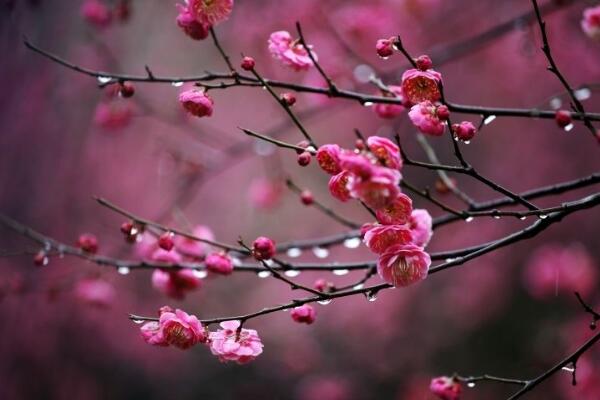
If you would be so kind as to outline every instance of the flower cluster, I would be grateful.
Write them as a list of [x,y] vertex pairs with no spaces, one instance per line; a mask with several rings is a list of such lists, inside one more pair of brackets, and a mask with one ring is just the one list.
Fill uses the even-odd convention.
[[211,27],[227,19],[232,11],[234,0],[186,0],[185,5],[177,4],[179,13],[176,19],[177,25],[191,38],[195,40],[200,40],[205,39],[208,35]]
[[263,352],[263,344],[256,330],[248,329],[242,329],[240,321],[235,320],[221,322],[221,329],[214,332],[209,332],[194,315],[190,315],[180,309],[174,310],[166,306],[159,309],[159,320],[146,322],[140,328],[141,336],[148,344],[165,347],[172,346],[182,349],[188,349],[199,343],[208,345],[213,355],[217,356],[222,362],[233,361],[242,364],[252,361]]
[[351,151],[342,149],[334,144],[322,145],[317,152],[317,160],[322,169],[332,175],[329,184],[330,193],[342,202],[352,198],[357,199],[375,211],[377,220],[376,224],[366,224],[362,230],[365,244],[375,253],[379,254],[378,267],[379,275],[387,282],[395,286],[406,286],[425,278],[430,264],[430,256],[422,249],[428,243],[432,233],[431,226],[431,218],[426,210],[413,210],[411,198],[400,192],[399,185],[401,177],[400,171],[402,163],[398,146],[387,138],[371,136],[362,150]]
[[314,64],[310,57],[309,52],[316,60],[317,58],[316,52],[312,51],[310,44],[306,49],[297,39],[292,38],[289,32],[285,31],[276,31],[271,34],[268,41],[268,48],[271,55],[277,59],[283,64],[297,71],[306,70]]

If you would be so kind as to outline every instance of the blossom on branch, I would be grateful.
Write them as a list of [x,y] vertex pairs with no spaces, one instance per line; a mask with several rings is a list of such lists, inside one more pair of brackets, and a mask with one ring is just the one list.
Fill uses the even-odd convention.
[[151,321],[144,324],[140,329],[142,337],[148,344],[160,346],[173,346],[182,349],[187,349],[199,343],[203,343],[207,341],[207,335],[204,328],[196,316],[190,315],[179,309],[173,310],[168,307],[163,307],[160,312],[159,321]]
[[309,45],[307,50],[298,40],[293,39],[289,32],[285,31],[276,31],[271,34],[268,41],[268,48],[271,55],[280,61],[285,65],[297,71],[307,70],[314,65],[309,55],[309,50],[316,61],[317,56]]
[[210,349],[213,355],[217,356],[221,362],[234,361],[240,364],[244,364],[253,360],[263,352],[263,345],[259,336],[256,330],[248,329],[239,329],[241,325],[238,320],[220,322],[220,326],[224,328],[210,333],[209,337],[210,345]]

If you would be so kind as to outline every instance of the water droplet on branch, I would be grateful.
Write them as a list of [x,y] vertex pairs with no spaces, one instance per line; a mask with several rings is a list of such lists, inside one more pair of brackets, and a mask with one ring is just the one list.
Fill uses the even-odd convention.
[[361,242],[360,238],[356,237],[357,238],[352,238],[346,239],[343,243],[344,247],[351,249],[357,248],[359,247]]
[[283,273],[288,277],[298,277],[296,276],[300,275],[301,271],[297,270],[288,270]]
[[341,276],[346,275],[350,272],[349,271],[348,269],[336,269],[332,271],[334,275]]
[[286,253],[288,257],[292,258],[296,258],[300,256],[302,254],[302,250],[299,248],[289,248]]

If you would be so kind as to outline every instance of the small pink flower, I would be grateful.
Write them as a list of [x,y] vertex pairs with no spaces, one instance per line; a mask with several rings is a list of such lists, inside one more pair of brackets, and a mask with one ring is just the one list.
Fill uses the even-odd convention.
[[459,124],[452,124],[452,130],[458,139],[464,141],[470,141],[475,135],[477,130],[475,126],[470,121],[464,121]]
[[152,283],[154,288],[166,295],[172,298],[180,300],[184,298],[187,292],[191,291],[200,287],[202,282],[190,269],[172,270],[155,269],[152,275]]
[[188,314],[178,309],[173,312],[163,312],[160,316],[159,320],[160,328],[160,333],[165,343],[183,349],[187,349],[198,343],[206,342],[207,338],[206,332],[196,316]]
[[589,37],[595,40],[600,40],[600,5],[599,5],[585,9],[583,13],[583,17],[581,22],[581,26],[585,34]]
[[89,233],[85,233],[80,235],[76,243],[77,247],[78,247],[85,252],[93,254],[97,252],[98,248],[98,241],[95,235]]
[[423,133],[435,136],[440,136],[444,133],[445,121],[439,118],[436,112],[436,106],[429,101],[424,101],[413,106],[408,114],[414,125]]
[[76,284],[75,289],[75,295],[84,302],[91,305],[101,307],[107,307],[112,304],[116,296],[116,292],[113,286],[109,283],[101,279],[83,279]]
[[426,278],[431,261],[430,256],[420,247],[410,244],[405,245],[398,245],[390,247],[379,257],[377,265],[378,272],[381,278],[388,283],[395,286],[408,286]]
[[[376,103],[373,108],[374,111],[379,117],[389,119],[394,118],[402,113],[405,109],[404,104],[382,103]],[[402,91],[402,87],[390,85],[388,87],[399,100],[403,101],[404,97]],[[387,92],[386,95],[390,95]]]
[[240,326],[240,322],[236,320],[222,322],[220,325],[223,329],[210,333],[210,347],[212,354],[217,356],[221,362],[234,361],[240,364],[244,364],[253,360],[263,352],[263,346],[260,338],[256,330],[248,329],[241,329],[238,334],[237,330]]
[[426,247],[429,242],[431,238],[433,233],[432,226],[432,219],[430,215],[427,210],[423,209],[413,209],[410,219],[410,228],[413,240],[412,243],[420,247]]
[[379,56],[385,59],[393,55],[394,50],[392,40],[388,39],[379,39],[376,43],[376,51]]
[[205,264],[207,269],[212,272],[224,275],[228,275],[232,273],[234,268],[231,258],[226,254],[218,252],[220,253],[213,253],[208,255],[205,260]]
[[[201,258],[205,256],[210,249],[210,245],[205,243],[182,236],[176,235],[174,239],[176,251],[188,257],[195,258]],[[192,233],[195,237],[206,240],[214,241],[214,235],[210,228],[202,225],[198,225],[193,229]]]
[[202,40],[208,37],[210,25],[205,24],[197,20],[192,12],[189,7],[177,4],[177,6],[179,13],[176,19],[177,25],[191,38],[195,40]]
[[380,254],[384,253],[389,248],[398,245],[403,245],[411,243],[412,238],[410,229],[406,226],[402,225],[383,225],[377,226],[377,225],[365,232],[363,240],[369,249],[375,253]]
[[195,116],[200,117],[211,116],[213,112],[213,105],[214,103],[211,97],[203,91],[195,89],[192,89],[181,92],[179,96],[179,100],[183,107],[190,113]]
[[374,170],[378,167],[374,163],[374,161],[363,154],[359,154],[348,152],[342,152],[339,156],[340,163],[340,167],[344,170],[350,171],[353,175],[362,180],[370,179],[372,175],[377,171]]
[[158,262],[168,264],[178,264],[183,260],[180,254],[174,251],[168,251],[161,248],[156,248],[150,256],[150,260]]
[[188,8],[195,18],[201,23],[208,26],[217,24],[227,19],[232,11],[234,2],[233,0],[188,0]]
[[350,192],[352,196],[361,200],[368,206],[376,210],[388,206],[397,196],[400,192],[399,185],[401,175],[399,171],[381,167],[374,166],[373,170],[373,174],[369,179],[357,180],[351,181],[349,186]]
[[145,323],[141,326],[140,331],[142,337],[146,343],[157,346],[161,346],[166,347],[169,345],[164,339],[161,333],[161,327],[159,321],[150,321]]
[[353,177],[352,173],[348,171],[343,171],[338,174],[330,178],[328,185],[329,190],[332,196],[341,201],[344,202],[348,201],[351,197],[348,187],[350,181]]
[[402,162],[400,155],[399,147],[389,139],[377,136],[372,136],[367,139],[367,144],[370,150],[385,167],[395,169],[400,169],[402,166]]
[[309,55],[308,51],[312,51],[312,55],[316,60],[317,56],[312,50],[310,45],[308,50],[296,40],[295,41],[287,31],[276,31],[271,34],[268,43],[268,47],[271,54],[285,65],[288,66],[297,71],[306,70],[313,65],[313,63]]
[[80,11],[83,18],[89,23],[101,28],[107,27],[111,23],[112,15],[110,9],[102,2],[98,0],[85,0],[81,7]]
[[402,90],[405,97],[410,103],[415,104],[426,101],[434,102],[439,100],[441,97],[441,93],[438,85],[442,82],[442,77],[440,73],[432,69],[426,71],[422,71],[418,69],[411,69],[404,72],[402,76]]
[[460,382],[450,377],[443,376],[441,377],[437,377],[431,380],[430,387],[431,392],[441,399],[444,400],[459,400],[462,390]]
[[410,221],[412,210],[412,200],[406,195],[402,193],[399,193],[394,200],[386,206],[376,210],[376,217],[378,222],[385,225],[404,224],[408,223]]
[[338,145],[334,144],[327,144],[322,146],[318,149],[316,157],[319,165],[323,170],[329,174],[334,175],[341,173],[340,160],[339,158],[342,151]]
[[253,242],[252,251],[253,256],[258,260],[268,260],[272,258],[275,254],[276,250],[275,243],[272,239],[262,236],[260,236]]
[[316,312],[314,308],[307,304],[301,305],[303,306],[296,307],[292,309],[290,314],[293,320],[299,323],[311,324],[315,321],[316,317]]

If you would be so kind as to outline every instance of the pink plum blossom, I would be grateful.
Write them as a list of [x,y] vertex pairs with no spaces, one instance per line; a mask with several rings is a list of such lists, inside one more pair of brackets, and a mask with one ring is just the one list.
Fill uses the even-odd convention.
[[440,73],[431,69],[424,71],[417,69],[411,69],[404,72],[402,76],[402,91],[407,100],[411,103],[415,104],[426,101],[434,102],[439,100],[441,96],[439,85],[442,81],[442,77]]
[[275,255],[276,251],[275,242],[271,239],[267,237],[261,236],[253,241],[252,252],[253,256],[258,260],[269,260]]
[[365,232],[363,240],[369,249],[375,253],[380,254],[384,253],[389,248],[396,245],[402,245],[411,243],[412,238],[410,229],[404,225],[377,225]]
[[368,179],[357,179],[350,182],[349,188],[352,196],[359,199],[372,208],[376,210],[388,206],[397,196],[400,192],[399,185],[401,175],[399,171],[381,167],[374,166],[372,171],[373,175]]
[[315,321],[316,317],[316,311],[312,306],[308,304],[301,305],[303,306],[296,307],[291,310],[290,314],[293,320],[299,323],[311,324]]
[[179,101],[186,110],[193,115],[199,117],[210,117],[213,112],[213,105],[214,103],[211,97],[202,90],[195,89],[192,89],[181,92],[179,96]]
[[76,297],[85,303],[95,306],[102,307],[107,307],[112,304],[116,296],[116,290],[111,284],[104,280],[100,279],[91,279],[89,278],[78,281],[74,289]]
[[177,3],[177,6],[179,13],[176,19],[177,25],[191,38],[195,40],[202,40],[208,37],[210,25],[208,25],[197,20],[190,8]]
[[144,324],[140,329],[143,339],[149,344],[161,346],[174,346],[183,349],[187,349],[197,344],[206,342],[207,338],[206,332],[202,325],[196,316],[188,314],[178,309],[173,312],[173,310],[161,311],[159,321],[151,321]]
[[209,337],[210,341],[210,347],[212,354],[217,356],[221,362],[234,361],[240,364],[244,364],[253,360],[263,352],[263,345],[259,336],[256,330],[248,329],[242,329],[238,332],[240,325],[240,321],[233,320],[220,323],[221,328],[215,332],[211,332]]
[[394,169],[400,169],[402,166],[402,162],[400,155],[399,147],[389,139],[378,136],[372,136],[367,139],[367,145],[375,157],[381,162],[383,166]]
[[[182,236],[176,235],[174,239],[175,244],[175,248],[177,251],[185,256],[192,258],[203,258],[210,249],[210,245],[206,243]],[[192,236],[202,239],[212,241],[214,240],[214,235],[212,231],[209,227],[202,225],[197,225],[192,231]]]
[[585,34],[589,37],[595,40],[600,40],[600,5],[596,5],[596,6],[585,9],[583,13],[583,17],[581,21],[581,26]]
[[430,391],[434,394],[439,398],[443,400],[459,400],[462,390],[460,382],[452,378],[444,376],[440,376],[442,377],[437,377],[431,380],[430,387]]
[[232,273],[234,268],[233,263],[230,257],[226,254],[220,252],[218,253],[213,253],[208,255],[205,260],[206,269],[215,273],[224,275],[228,275]]
[[405,224],[410,221],[412,212],[412,200],[406,195],[402,193],[398,193],[394,200],[386,206],[376,210],[376,217],[378,222],[385,225],[401,224]]
[[312,51],[310,45],[308,50],[296,40],[293,39],[289,32],[285,31],[276,31],[271,34],[268,43],[269,50],[272,56],[279,60],[285,65],[297,71],[306,70],[314,64],[310,57],[308,52],[311,51],[314,58],[317,58],[316,54]]
[[445,121],[439,118],[436,112],[437,108],[431,101],[424,101],[413,106],[408,114],[413,124],[423,133],[435,136],[440,136],[444,133]]
[[455,135],[458,139],[466,142],[471,140],[475,135],[477,131],[476,127],[470,121],[464,121],[458,124],[452,124],[452,130]]
[[411,232],[412,238],[412,243],[418,246],[422,247],[426,247],[429,242],[431,238],[433,233],[432,226],[432,218],[428,211],[424,209],[414,209],[411,215],[409,224]]
[[85,0],[81,7],[80,12],[82,16],[88,23],[92,24],[97,27],[103,28],[109,26],[112,19],[112,15],[110,10],[105,3],[99,0]]
[[202,282],[200,278],[197,277],[192,270],[188,269],[173,270],[155,269],[152,275],[152,283],[154,288],[166,295],[172,298],[181,300],[185,297],[186,293],[200,287]]
[[383,253],[380,256],[377,263],[377,269],[381,278],[388,283],[394,286],[408,286],[426,278],[431,261],[430,256],[420,247],[410,244],[391,246]]
[[341,172],[340,161],[339,157],[342,151],[338,145],[334,144],[327,144],[319,147],[316,157],[319,165],[324,171],[332,175],[338,174]]
[[[390,103],[376,103],[373,107],[374,112],[381,118],[389,119],[394,118],[401,114],[405,109],[404,104]],[[404,98],[401,86],[388,85],[388,88],[392,91],[393,95],[401,101],[403,101]],[[391,95],[386,92],[385,95]]]
[[215,25],[227,19],[231,13],[233,8],[234,2],[233,0],[187,0],[188,7],[193,16],[201,23],[207,26]]
[[329,190],[332,196],[341,201],[344,202],[348,201],[351,197],[348,185],[353,176],[349,171],[343,171],[338,174],[330,178],[328,185]]

